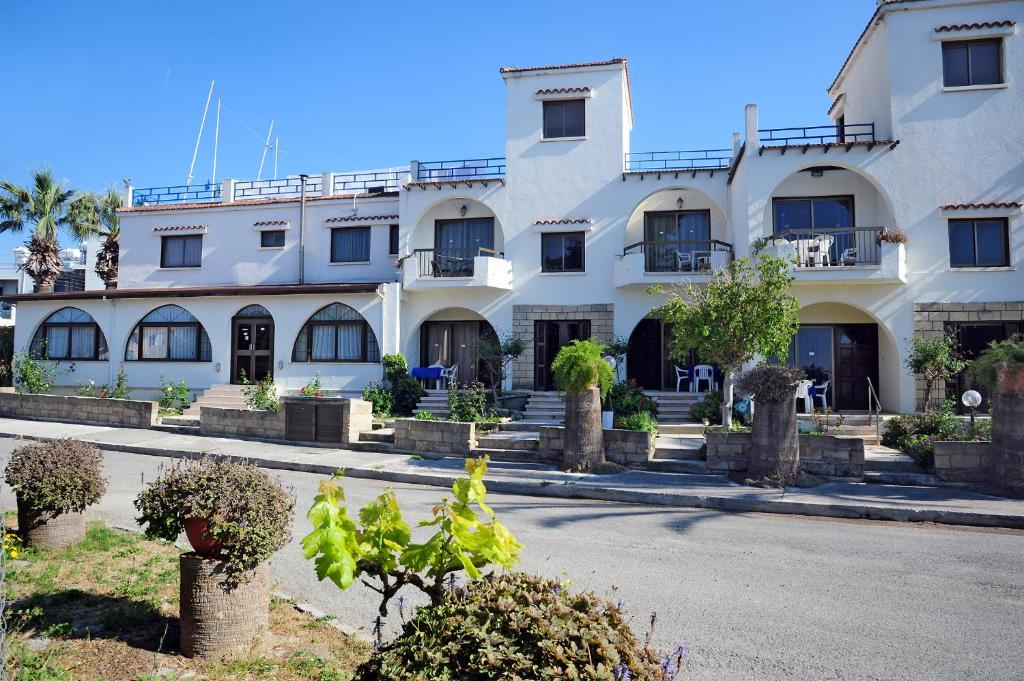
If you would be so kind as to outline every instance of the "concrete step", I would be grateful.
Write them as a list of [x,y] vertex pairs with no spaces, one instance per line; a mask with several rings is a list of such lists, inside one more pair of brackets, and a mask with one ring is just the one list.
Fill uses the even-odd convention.
[[536,451],[519,450],[515,449],[483,448],[473,448],[472,457],[479,457],[488,456],[492,461],[523,463],[553,463],[557,461],[556,457],[544,455]]
[[394,442],[394,429],[390,428],[383,428],[369,431],[364,431],[359,434],[359,440],[363,442],[392,443]]
[[199,426],[199,421],[198,417],[193,417],[183,415],[179,416],[168,416],[160,418],[160,422],[165,425],[190,426]]
[[863,482],[868,483],[889,485],[935,487],[939,486],[939,481],[937,477],[933,475],[921,472],[914,473],[910,472],[864,471]]
[[703,438],[672,438],[658,437],[654,458],[661,460],[702,460],[706,458],[706,446]]
[[650,471],[659,472],[691,474],[708,474],[706,461],[684,460],[666,460],[656,459],[647,462],[645,469]]
[[394,452],[394,444],[384,442],[362,441],[356,442],[351,442],[343,446],[346,449],[357,451],[363,451],[383,453],[390,453]]
[[705,428],[703,424],[695,423],[691,421],[667,422],[659,420],[659,434],[666,435],[698,435],[703,436],[705,432]]
[[919,473],[923,472],[910,457],[897,451],[886,448],[874,446],[867,446],[865,453],[865,472],[879,472],[894,473],[898,472],[913,473]]
[[159,423],[150,427],[151,430],[176,434],[187,435],[200,435],[200,427],[197,425],[180,425]]
[[540,426],[560,426],[564,424],[564,420],[560,418],[555,419],[547,418],[542,419],[528,418],[524,418],[521,420],[500,425],[501,430],[512,431],[526,431],[539,432]]
[[539,445],[539,436],[535,433],[523,431],[518,432],[512,431],[503,431],[498,433],[477,437],[477,447],[485,449],[501,449],[527,451],[536,450]]
[[224,406],[245,405],[245,398],[241,396],[208,396],[204,394],[197,399],[193,404],[197,404],[203,406]]

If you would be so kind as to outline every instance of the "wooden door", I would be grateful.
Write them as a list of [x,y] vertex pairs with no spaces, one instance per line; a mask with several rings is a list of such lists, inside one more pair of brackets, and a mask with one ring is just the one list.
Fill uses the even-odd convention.
[[879,382],[878,355],[878,330],[876,324],[835,325],[835,348],[834,352],[835,362],[834,384],[829,392],[831,405],[835,410],[866,410],[868,406],[868,378],[870,378],[877,393]]
[[590,320],[576,320],[572,321],[535,321],[535,389],[545,391],[556,390],[550,364],[557,355],[559,350],[574,340],[581,340],[590,338],[591,334]]
[[477,343],[479,335],[479,322],[453,322],[451,326],[450,338],[451,342],[450,356],[453,364],[458,367],[457,380],[459,384],[472,382],[478,380],[478,362]]

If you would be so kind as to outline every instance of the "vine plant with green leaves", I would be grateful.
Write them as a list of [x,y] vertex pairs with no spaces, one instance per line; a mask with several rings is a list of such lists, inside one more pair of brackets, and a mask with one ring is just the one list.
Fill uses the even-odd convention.
[[[411,585],[428,595],[434,605],[442,604],[448,592],[445,583],[446,576],[462,571],[472,580],[481,578],[483,569],[490,565],[511,569],[518,561],[522,546],[485,502],[486,490],[483,480],[487,465],[485,460],[467,459],[464,467],[469,477],[457,479],[452,485],[453,499],[446,498],[432,508],[432,517],[419,522],[418,527],[435,528],[434,534],[422,543],[413,542],[410,525],[405,521],[394,492],[389,490],[360,508],[357,520],[349,517],[343,488],[337,484],[342,472],[323,482],[308,514],[314,530],[301,541],[307,559],[314,559],[319,580],[328,578],[344,591],[358,578],[383,597],[378,612],[386,617],[388,603],[404,585]],[[377,584],[369,582],[366,578],[377,580]]]

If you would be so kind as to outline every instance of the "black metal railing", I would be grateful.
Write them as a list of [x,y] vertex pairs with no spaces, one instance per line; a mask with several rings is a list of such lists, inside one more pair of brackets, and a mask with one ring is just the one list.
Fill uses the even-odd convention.
[[417,261],[419,278],[447,278],[470,277],[474,276],[474,257],[485,257],[504,258],[504,253],[484,247],[467,248],[421,249],[413,250]]
[[[289,177],[282,179],[256,180],[236,181],[234,185],[234,200],[268,198],[295,198],[301,196],[302,178],[298,177]],[[308,175],[305,181],[307,196],[313,196],[320,195],[322,190],[322,175]]]
[[879,265],[881,261],[881,238],[882,227],[852,227],[847,228],[795,229],[784,230],[776,235],[776,241],[782,240],[788,242],[795,249],[798,268],[834,268],[861,265]]
[[630,171],[661,170],[727,169],[731,166],[732,154],[732,149],[709,149],[701,150],[664,151],[646,152],[633,152],[625,154],[625,170]]
[[157,205],[161,204],[212,201],[219,201],[221,197],[221,185],[212,183],[205,183],[201,184],[143,188],[132,189],[132,206],[138,206]]
[[760,143],[765,146],[799,146],[811,144],[837,144],[859,142],[875,142],[875,123],[864,123],[862,124],[852,124],[780,128],[759,130]]
[[732,244],[717,240],[672,240],[666,241],[657,240],[638,242],[626,247],[623,254],[642,253],[645,257],[645,271],[658,273],[711,272],[714,258],[712,253],[719,252],[732,253],[733,249]]
[[418,164],[417,180],[421,181],[482,179],[503,177],[505,173],[505,157],[495,157],[493,158],[422,162]]
[[11,319],[13,312],[13,308],[12,304],[5,302],[0,302],[0,319]]
[[403,177],[407,174],[409,170],[396,170],[392,171],[374,171],[333,174],[333,193],[340,193],[353,192],[360,193],[372,193],[398,191]]

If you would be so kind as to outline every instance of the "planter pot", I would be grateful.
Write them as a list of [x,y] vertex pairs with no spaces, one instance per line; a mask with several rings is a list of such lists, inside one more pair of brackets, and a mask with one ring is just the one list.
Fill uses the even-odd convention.
[[202,518],[188,518],[183,523],[186,535],[190,544],[196,553],[204,557],[213,558],[217,556],[222,544],[209,533],[208,519]]
[[610,430],[614,428],[614,411],[602,411],[602,428],[605,430]]
[[224,563],[219,560],[204,558],[191,553],[180,556],[180,649],[186,657],[221,657],[249,649],[257,642],[268,626],[270,593],[267,563],[263,562],[246,574],[238,584],[229,589],[227,584]]
[[19,527],[26,545],[38,548],[53,549],[59,549],[79,543],[84,539],[86,530],[84,512],[71,512],[53,516],[38,513],[30,509],[28,504],[24,503],[19,494],[17,501]]

